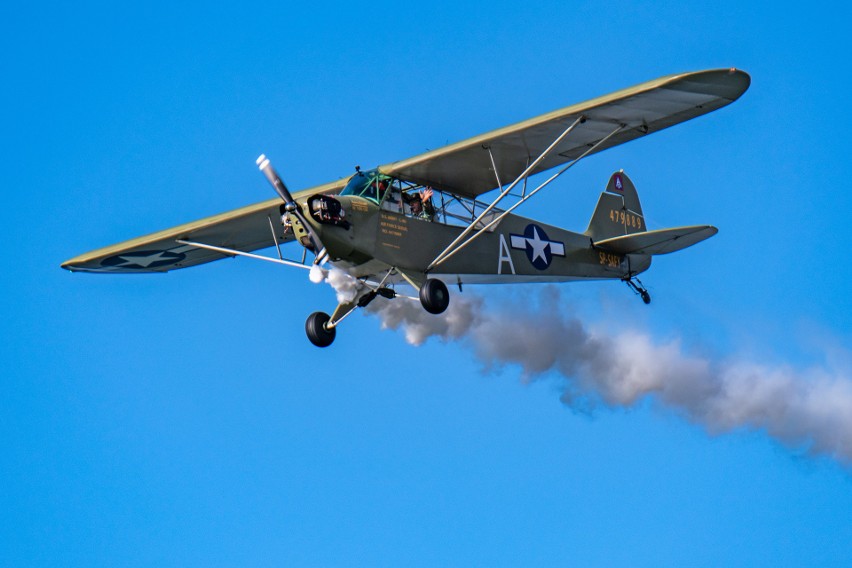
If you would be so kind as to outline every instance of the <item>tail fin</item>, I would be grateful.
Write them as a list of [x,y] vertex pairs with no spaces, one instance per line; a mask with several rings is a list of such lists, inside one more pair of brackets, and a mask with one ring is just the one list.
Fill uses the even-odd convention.
[[601,194],[595,210],[585,233],[595,242],[614,237],[643,232],[647,230],[636,188],[626,174],[622,170],[612,175],[605,189]]

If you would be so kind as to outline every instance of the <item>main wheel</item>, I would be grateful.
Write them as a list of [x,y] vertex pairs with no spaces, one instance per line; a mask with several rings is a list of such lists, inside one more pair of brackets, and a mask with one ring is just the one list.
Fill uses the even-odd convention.
[[646,291],[642,291],[641,293],[641,297],[643,301],[646,305],[651,303],[651,298],[650,294]]
[[427,279],[420,289],[419,298],[425,310],[433,314],[439,314],[444,312],[447,308],[449,304],[449,293],[447,287],[441,280],[435,279]]
[[329,315],[323,312],[313,312],[307,319],[305,325],[306,333],[311,343],[318,347],[327,347],[334,341],[336,334],[336,328],[326,329],[326,325],[330,319]]

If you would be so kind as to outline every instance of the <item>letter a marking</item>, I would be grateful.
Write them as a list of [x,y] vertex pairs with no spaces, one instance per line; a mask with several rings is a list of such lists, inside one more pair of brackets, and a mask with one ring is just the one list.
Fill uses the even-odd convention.
[[512,275],[516,274],[509,247],[503,234],[499,234],[499,254],[497,274],[501,276],[504,263],[508,263]]

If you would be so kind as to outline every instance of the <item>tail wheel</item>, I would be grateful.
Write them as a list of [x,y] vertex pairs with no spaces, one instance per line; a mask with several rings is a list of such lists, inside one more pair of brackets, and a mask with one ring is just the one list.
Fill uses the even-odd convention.
[[420,289],[419,298],[425,310],[433,314],[439,314],[444,312],[447,308],[449,304],[449,293],[445,284],[441,281],[437,279],[427,279]]
[[305,326],[307,336],[311,343],[318,347],[327,347],[334,341],[336,334],[336,328],[327,329],[326,326],[330,319],[329,315],[323,312],[314,312],[307,318]]

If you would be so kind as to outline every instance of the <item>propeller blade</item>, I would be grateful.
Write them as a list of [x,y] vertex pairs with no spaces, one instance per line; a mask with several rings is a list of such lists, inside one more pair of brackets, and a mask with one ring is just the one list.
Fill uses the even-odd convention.
[[289,206],[294,203],[292,196],[283,181],[273,167],[265,154],[262,154],[257,158],[256,163],[283,201]]
[[295,201],[281,178],[271,164],[269,159],[263,153],[257,158],[256,163],[274,189],[284,202],[286,211],[295,215],[302,225],[307,231],[316,252],[314,264],[319,264],[327,259],[327,252],[318,235],[311,225],[304,216],[301,209]]

